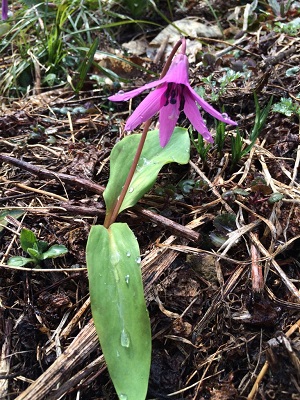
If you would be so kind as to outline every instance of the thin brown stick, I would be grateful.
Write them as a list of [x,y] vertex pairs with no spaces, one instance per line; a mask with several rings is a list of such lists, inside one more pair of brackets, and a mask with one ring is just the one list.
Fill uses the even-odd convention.
[[12,182],[7,179],[3,177],[0,177],[0,181],[4,182],[5,183],[12,183],[16,186],[22,189],[32,192],[36,193],[53,198],[54,198],[61,201],[68,201],[68,199],[54,193],[49,192],[41,189],[34,188],[24,184],[15,182]]
[[[255,397],[258,390],[259,386],[261,382],[268,370],[269,366],[269,362],[267,361],[266,361],[257,377],[249,394],[247,398],[247,400],[253,400]],[[286,333],[285,335],[287,338],[291,336],[297,329],[300,329],[300,320],[298,320]]]
[[[97,194],[102,194],[105,188],[89,180],[70,175],[52,172],[45,168],[38,167],[31,164],[3,154],[0,154],[0,161],[2,160],[25,170],[35,175],[53,179],[54,177],[61,181]],[[136,206],[131,209],[138,214],[144,216],[148,219],[168,229],[178,236],[186,238],[193,241],[198,241],[200,235],[192,230],[157,214],[156,214],[149,210],[144,210],[140,207]],[[105,215],[105,210],[95,207],[91,207],[75,206],[66,202],[68,200],[58,195],[51,196],[62,201],[61,207],[57,207],[33,208],[23,208],[29,212],[44,212],[42,213],[55,212],[59,213],[64,212],[75,215],[100,216]],[[41,194],[47,194],[52,195],[50,192],[41,191]]]
[[149,210],[143,208],[139,206],[134,206],[132,210],[133,210],[135,214],[140,215],[145,217],[149,220],[154,222],[166,228],[176,235],[193,241],[198,241],[200,237],[200,234],[185,226],[179,224],[169,219],[158,214],[156,214]]
[[5,154],[0,154],[0,161],[5,162],[20,168],[38,176],[47,178],[56,179],[60,182],[64,182],[78,188],[83,188],[90,191],[98,194],[102,194],[105,188],[87,179],[82,178],[75,176],[51,171],[45,168],[38,167],[32,164],[12,157]]

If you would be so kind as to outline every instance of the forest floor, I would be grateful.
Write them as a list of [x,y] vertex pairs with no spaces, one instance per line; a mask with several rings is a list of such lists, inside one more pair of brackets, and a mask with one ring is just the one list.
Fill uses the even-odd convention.
[[[190,81],[193,88],[203,88],[208,102],[217,95],[216,109],[225,108],[227,114],[238,123],[238,128],[243,137],[243,147],[247,146],[257,113],[254,97],[255,91],[261,111],[273,97],[273,105],[252,149],[240,159],[233,161],[237,127],[227,127],[221,152],[213,144],[201,158],[195,147],[191,147],[191,162],[186,165],[169,164],[162,169],[154,187],[139,203],[138,207],[123,212],[118,219],[129,224],[138,239],[141,250],[143,278],[152,331],[152,363],[147,399],[205,399],[218,400],[241,399],[281,400],[300,399],[300,263],[300,198],[299,63],[300,39],[289,32],[272,29],[276,21],[286,24],[298,17],[298,11],[291,9],[284,18],[277,17],[269,7],[268,20],[259,18],[238,35],[224,10],[219,22],[225,30],[222,38],[190,37],[189,47],[196,43],[200,48],[190,65]],[[120,90],[108,79],[106,85],[96,89],[88,82],[77,95],[68,85],[14,99],[4,98],[0,120],[0,300],[1,353],[0,366],[0,398],[24,400],[60,399],[116,399],[91,320],[85,250],[88,234],[93,223],[103,223],[105,212],[102,194],[108,180],[110,150],[125,135],[124,128],[129,112],[129,103],[108,103],[107,96]],[[8,266],[9,257],[23,255],[19,238],[21,228],[31,229],[41,241],[67,246],[68,253],[62,257],[48,260],[37,268]],[[121,62],[105,60],[107,67],[128,79],[121,89],[126,91],[157,78],[133,67],[127,70]],[[196,15],[202,23],[216,24],[208,7],[196,7],[192,1],[190,6],[174,20]],[[131,56],[139,65],[159,73],[164,63],[164,47],[156,63],[144,53]],[[214,119],[204,114],[210,131],[215,134]],[[126,39],[129,43],[137,33],[126,30]],[[190,124],[182,115],[178,124],[187,128]],[[135,109],[143,95],[133,100],[130,108]],[[243,7],[239,16],[241,25],[246,19]],[[155,35],[145,34],[144,38],[148,43]],[[219,5],[218,13],[222,13],[222,1]]]

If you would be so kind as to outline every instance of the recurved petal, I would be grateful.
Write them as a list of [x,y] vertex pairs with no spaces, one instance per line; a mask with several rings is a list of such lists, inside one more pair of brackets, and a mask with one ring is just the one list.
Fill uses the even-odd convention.
[[144,91],[145,90],[150,89],[159,85],[165,82],[164,78],[160,80],[157,80],[153,82],[146,84],[145,85],[141,87],[128,92],[125,92],[121,91],[118,93],[107,98],[111,101],[126,101],[138,95]]
[[178,119],[180,113],[178,109],[178,102],[177,100],[176,104],[170,104],[170,103],[166,106],[162,106],[160,110],[159,123],[160,124],[159,129],[159,133],[160,143],[161,147],[165,147],[169,141],[171,136],[173,132]]
[[204,139],[211,143],[213,143],[213,141],[212,137],[205,124],[197,106],[194,99],[191,96],[188,90],[186,88],[184,91],[185,101],[184,108],[184,112],[187,117],[190,121],[195,129],[202,135]]
[[134,130],[137,126],[146,121],[154,115],[159,111],[161,102],[161,98],[164,94],[166,89],[166,85],[162,85],[162,86],[149,93],[143,101],[141,102],[128,119],[125,126],[125,131],[130,131]]
[[223,122],[229,124],[233,125],[237,125],[237,123],[229,118],[226,114],[222,114],[216,110],[208,103],[195,92],[190,86],[191,85],[186,85],[186,89],[188,89],[190,94],[194,100],[198,102],[198,103],[203,109],[214,117]]

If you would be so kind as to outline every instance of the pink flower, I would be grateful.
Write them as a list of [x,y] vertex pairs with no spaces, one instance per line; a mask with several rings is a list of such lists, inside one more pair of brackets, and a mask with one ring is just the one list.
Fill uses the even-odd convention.
[[163,78],[126,93],[121,92],[108,98],[110,101],[126,101],[138,95],[145,90],[157,87],[154,91],[151,91],[148,95],[139,105],[128,119],[125,126],[125,131],[132,131],[140,124],[146,121],[152,117],[159,111],[159,127],[160,144],[163,148],[168,143],[173,132],[181,111],[183,111],[195,129],[208,141],[212,143],[213,139],[205,124],[197,106],[196,102],[207,112],[219,120],[228,124],[237,125],[237,123],[228,118],[226,114],[222,114],[217,111],[196,93],[191,87],[189,83],[188,68],[188,57],[184,54],[178,54],[174,58],[168,71]]

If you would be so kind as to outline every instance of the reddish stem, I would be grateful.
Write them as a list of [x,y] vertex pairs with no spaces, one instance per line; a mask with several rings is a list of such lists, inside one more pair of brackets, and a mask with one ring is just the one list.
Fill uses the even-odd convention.
[[151,123],[151,119],[147,120],[149,121],[146,121],[144,126],[143,131],[137,150],[132,164],[124,185],[121,192],[116,204],[114,207],[112,214],[107,214],[104,223],[104,227],[108,228],[116,219],[123,201],[126,195],[128,189],[131,182],[137,166],[147,135]]

